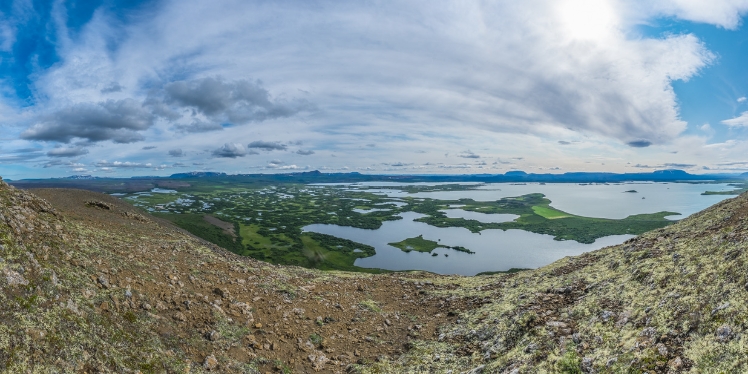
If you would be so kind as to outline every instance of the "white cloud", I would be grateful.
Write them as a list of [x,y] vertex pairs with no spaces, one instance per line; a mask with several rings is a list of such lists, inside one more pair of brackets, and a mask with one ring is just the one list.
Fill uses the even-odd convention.
[[[592,1],[598,5],[584,9],[597,12],[580,20],[606,19],[569,31],[569,21],[589,0],[566,0],[550,6],[542,0],[505,3],[458,2],[412,2],[373,7],[362,3],[345,7],[323,5],[290,7],[239,1],[224,2],[220,6],[197,1],[167,1],[155,17],[131,26],[115,55],[105,50],[113,32],[105,14],[98,15],[83,32],[82,44],[62,49],[63,63],[43,75],[39,83],[41,91],[57,100],[63,92],[70,101],[98,95],[103,86],[93,91],[86,82],[111,82],[116,75],[123,94],[136,94],[140,82],[156,83],[178,69],[192,75],[196,81],[163,82],[176,101],[187,102],[189,90],[211,82],[220,100],[187,103],[209,114],[225,113],[252,113],[256,101],[271,105],[263,88],[245,80],[261,78],[267,88],[281,96],[302,89],[311,93],[308,100],[326,108],[326,116],[310,124],[320,130],[347,118],[361,117],[363,108],[372,121],[386,113],[401,113],[403,132],[414,122],[431,123],[437,128],[459,125],[483,127],[498,131],[543,133],[549,125],[610,136],[624,142],[644,140],[657,144],[671,139],[683,130],[670,80],[689,78],[714,58],[693,35],[676,35],[661,39],[627,39],[621,28],[626,24],[616,10],[626,4],[611,1]],[[689,1],[670,1],[650,12],[689,17],[704,13]],[[729,14],[743,8],[724,5],[704,20],[730,28]],[[231,100],[230,92],[239,92],[240,83],[253,89],[255,99],[242,110],[243,97]],[[419,22],[413,22],[413,14],[419,14]],[[360,106],[361,99],[368,103],[366,109]],[[470,60],[471,69],[461,68]],[[226,81],[210,78],[221,75]],[[267,24],[266,19],[282,20]]]
[[730,119],[721,121],[721,123],[722,123],[728,126],[733,127],[748,126],[748,110],[747,112],[743,112],[740,116]]
[[97,162],[93,165],[100,168],[109,168],[107,169],[116,168],[149,168],[153,166],[151,163],[139,163],[127,161],[124,162],[118,161],[109,162],[105,160]]
[[746,101],[748,99],[745,97],[741,97],[737,99],[737,102],[741,103]]
[[734,30],[741,24],[741,16],[748,12],[748,1],[742,0],[712,0],[708,1],[698,0],[660,0],[658,1],[642,1],[637,4],[645,8],[649,7],[653,10],[664,15],[671,15],[681,19],[702,23],[714,24],[723,28]]
[[[500,159],[531,155],[542,147],[545,157],[531,162],[570,169],[592,154],[648,152],[679,140],[686,125],[679,116],[672,80],[688,80],[716,58],[694,34],[670,35],[659,38],[631,37],[632,26],[663,16],[736,28],[747,8],[748,1],[730,0],[701,1],[543,0],[485,2],[476,0],[432,2],[423,0],[389,3],[303,3],[287,4],[226,0],[217,4],[195,0],[167,0],[124,25],[105,10],[96,11],[91,22],[69,39],[64,20],[60,21],[59,63],[34,75],[35,107],[28,111],[40,121],[27,123],[25,136],[31,140],[74,142],[78,139],[122,143],[91,150],[88,160],[129,157],[134,163],[161,163],[148,159],[164,152],[141,152],[142,145],[123,144],[144,139],[164,150],[184,149],[184,162],[204,161],[212,153],[209,167],[231,167],[232,159],[248,155],[247,140],[272,138],[280,151],[292,140],[304,139],[305,150],[297,150],[295,156],[304,155],[304,163],[357,162],[353,167],[381,163],[384,153],[391,160],[422,164],[448,149],[464,158]],[[264,160],[243,159],[241,167],[263,166]],[[586,139],[562,148],[557,139]],[[127,103],[127,111],[109,107],[105,103]],[[71,120],[76,114],[86,117],[84,126]],[[129,115],[129,121],[110,122],[119,115]],[[224,126],[226,121],[242,122],[245,126]],[[307,111],[313,103],[319,110]]]

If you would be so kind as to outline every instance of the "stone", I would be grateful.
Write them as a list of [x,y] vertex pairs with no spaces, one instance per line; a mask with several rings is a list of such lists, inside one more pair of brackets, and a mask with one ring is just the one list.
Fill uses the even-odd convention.
[[214,291],[215,294],[223,298],[228,298],[230,297],[230,293],[227,289],[223,288],[215,288]]
[[173,319],[177,320],[178,321],[183,322],[187,320],[186,316],[181,312],[177,312],[173,315]]
[[203,364],[203,368],[207,370],[214,370],[218,368],[218,361],[214,355],[211,355],[206,357]]
[[481,374],[483,373],[485,369],[485,365],[481,365],[479,366],[474,368],[464,373],[467,374]]
[[613,318],[614,313],[606,310],[601,313],[601,319],[605,322],[607,322],[612,316]]
[[669,361],[668,365],[671,369],[675,370],[679,370],[682,368],[683,364],[682,359],[679,357],[675,357],[675,358]]
[[108,280],[105,276],[101,275],[97,278],[97,282],[101,285],[102,288],[106,289],[110,288],[110,285]]
[[733,331],[731,327],[727,325],[722,325],[717,329],[716,333],[717,337],[717,341],[723,343],[729,341],[733,338]]
[[216,341],[220,339],[220,333],[214,330],[213,330],[206,334],[207,339],[211,341]]
[[550,327],[561,328],[566,328],[567,326],[567,324],[563,322],[557,321],[550,321],[546,322],[546,325]]
[[15,271],[11,270],[7,268],[3,268],[3,274],[5,277],[8,284],[12,286],[15,285],[28,285],[28,281],[19,273]]
[[591,357],[584,357],[582,360],[581,364],[581,368],[583,373],[592,373],[594,372],[593,361]]

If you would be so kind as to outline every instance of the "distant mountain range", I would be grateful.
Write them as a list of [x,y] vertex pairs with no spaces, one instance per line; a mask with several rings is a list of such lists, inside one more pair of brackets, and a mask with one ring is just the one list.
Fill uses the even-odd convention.
[[702,181],[748,179],[748,173],[738,174],[691,174],[685,171],[669,169],[645,173],[622,173],[594,172],[569,172],[561,174],[543,173],[545,174],[528,173],[521,171],[510,171],[503,174],[470,174],[448,175],[386,175],[362,174],[357,172],[343,173],[323,173],[317,170],[305,172],[278,174],[239,174],[233,175],[217,172],[194,172],[173,174],[168,178],[177,179],[200,178],[277,178],[281,180],[296,179],[310,182],[331,181],[342,182],[375,181],[424,182],[552,182],[575,183],[597,183],[635,181]]
[[221,172],[198,172],[178,173],[167,177],[149,176],[141,176],[126,178],[116,178],[96,177],[88,175],[78,175],[62,178],[16,180],[7,182],[19,188],[74,188],[105,192],[134,192],[148,190],[154,187],[171,188],[185,187],[198,181],[223,180],[237,183],[260,184],[287,183],[347,183],[370,182],[395,182],[404,183],[421,182],[462,183],[466,182],[499,183],[615,183],[635,181],[676,182],[743,181],[748,178],[748,173],[740,174],[690,174],[682,170],[661,170],[645,173],[570,172],[561,174],[538,174],[521,171],[510,171],[503,174],[420,175],[388,175],[362,174],[357,172],[343,173],[325,173],[315,170],[313,171],[277,174],[228,174]]

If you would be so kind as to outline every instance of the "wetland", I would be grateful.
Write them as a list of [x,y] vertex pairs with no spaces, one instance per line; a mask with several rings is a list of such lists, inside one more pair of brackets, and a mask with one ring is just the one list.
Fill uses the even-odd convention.
[[669,183],[613,183],[609,184],[539,183],[400,183],[375,182],[342,184],[314,184],[280,183],[254,185],[238,183],[218,183],[202,182],[171,189],[157,189],[132,193],[117,193],[118,197],[159,217],[167,219],[193,234],[238,254],[274,263],[329,270],[373,272],[424,270],[445,274],[473,275],[480,273],[539,267],[561,258],[620,243],[638,234],[664,226],[726,198],[737,186],[725,184]]

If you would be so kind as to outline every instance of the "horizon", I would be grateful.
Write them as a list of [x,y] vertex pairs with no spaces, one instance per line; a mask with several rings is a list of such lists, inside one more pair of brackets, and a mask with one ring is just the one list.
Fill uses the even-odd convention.
[[268,174],[317,170],[327,173],[356,172],[379,175],[457,175],[502,174],[516,169],[535,174],[577,172],[644,173],[665,169],[682,169],[693,175],[748,173],[748,71],[743,67],[748,56],[748,0],[711,2],[588,0],[506,2],[454,1],[339,5],[323,1],[276,3],[227,1],[217,5],[203,0],[79,1],[60,2],[15,0],[0,4],[0,122],[0,175],[11,180],[57,178],[75,175],[121,178],[146,174],[164,176],[196,170],[219,170],[231,174]]
[[[355,171],[330,171],[324,172],[316,170],[262,172],[250,173],[230,173],[214,170],[198,170],[186,171],[164,175],[149,175],[115,176],[97,176],[90,174],[74,174],[60,177],[26,178],[17,179],[5,178],[0,175],[0,179],[13,182],[37,180],[76,179],[134,179],[186,177],[190,175],[201,178],[206,177],[259,176],[306,175],[320,175],[324,176],[337,175],[343,176],[348,175],[359,175],[363,177],[442,177],[449,178],[472,177],[520,177],[524,175],[531,176],[562,176],[574,174],[608,174],[612,176],[618,176],[635,175],[639,177],[644,177],[648,175],[655,176],[669,172],[683,173],[695,177],[719,177],[727,179],[734,177],[741,180],[748,172],[744,173],[707,173],[695,174],[679,169],[660,169],[649,172],[641,171],[620,173],[603,171],[573,171],[534,173],[530,173],[520,170],[512,170],[501,173],[472,173],[450,174],[428,173],[370,173]],[[645,179],[621,180],[620,182],[658,181]],[[559,181],[559,183],[576,183],[580,181],[572,180],[570,181]],[[679,179],[665,179],[669,182],[677,182]],[[692,179],[691,181],[708,181],[708,179]],[[530,179],[528,182],[533,183],[538,182]],[[507,183],[513,182],[508,179]],[[593,181],[589,183],[599,183]]]

